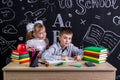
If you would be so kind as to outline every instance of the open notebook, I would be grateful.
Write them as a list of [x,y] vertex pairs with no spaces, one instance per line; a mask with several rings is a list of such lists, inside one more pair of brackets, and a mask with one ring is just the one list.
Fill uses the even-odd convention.
[[73,62],[77,61],[73,58],[68,59],[70,60],[45,60],[50,64],[56,64],[62,62]]

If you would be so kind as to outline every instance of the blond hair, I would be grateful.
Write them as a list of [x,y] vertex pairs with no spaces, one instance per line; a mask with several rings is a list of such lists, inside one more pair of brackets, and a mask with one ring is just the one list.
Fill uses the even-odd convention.
[[35,36],[34,37],[33,33],[36,33],[40,31],[44,28],[46,27],[44,25],[40,23],[38,23],[34,24],[34,26],[33,31],[28,32],[26,36],[26,40],[33,39]]

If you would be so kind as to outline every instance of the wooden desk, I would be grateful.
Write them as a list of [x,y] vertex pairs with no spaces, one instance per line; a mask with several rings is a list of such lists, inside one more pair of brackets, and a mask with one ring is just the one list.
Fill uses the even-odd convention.
[[[115,76],[116,70],[113,66],[108,63],[98,64],[96,64],[96,67],[87,67],[84,65],[84,61],[79,62],[67,63],[66,65],[57,67],[53,65],[52,64],[51,68],[48,68],[42,65],[38,67],[32,68],[25,64],[24,65],[22,64],[23,65],[16,63],[12,62],[6,66],[2,69],[4,74],[4,80],[115,80]],[[83,67],[81,68],[77,68],[72,65],[76,65],[77,64],[82,64]]]

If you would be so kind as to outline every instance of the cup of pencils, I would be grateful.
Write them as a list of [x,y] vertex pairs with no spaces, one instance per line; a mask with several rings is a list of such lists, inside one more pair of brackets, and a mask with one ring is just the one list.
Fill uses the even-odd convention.
[[33,67],[38,67],[38,59],[39,51],[34,50],[29,52],[30,56],[30,65],[28,66]]

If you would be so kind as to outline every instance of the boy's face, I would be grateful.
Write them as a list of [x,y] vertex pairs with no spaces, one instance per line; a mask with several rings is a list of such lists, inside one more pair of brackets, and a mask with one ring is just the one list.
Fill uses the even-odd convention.
[[46,32],[45,28],[42,28],[39,32],[35,33],[37,38],[44,39],[46,38]]
[[72,39],[72,36],[74,35],[70,34],[62,34],[64,35],[60,35],[59,37],[60,45],[63,47],[61,48],[65,48],[71,43]]

